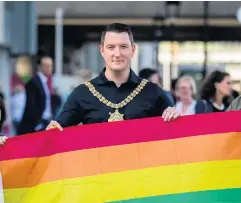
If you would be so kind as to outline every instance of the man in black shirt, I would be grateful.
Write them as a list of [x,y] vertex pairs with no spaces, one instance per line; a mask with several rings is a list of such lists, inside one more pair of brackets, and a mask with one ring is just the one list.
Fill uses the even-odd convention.
[[169,121],[177,118],[179,115],[175,108],[173,107],[171,102],[167,97],[163,90],[156,85],[138,77],[130,68],[131,60],[135,52],[135,47],[133,37],[130,29],[127,25],[115,23],[106,27],[102,34],[100,47],[100,51],[105,61],[106,66],[102,71],[99,76],[90,81],[75,88],[69,97],[62,110],[57,121],[53,121],[48,125],[47,130],[58,127],[61,131],[63,127],[67,127],[77,125],[80,123],[87,124],[96,123],[117,121],[150,117],[158,116],[162,116],[165,121]]

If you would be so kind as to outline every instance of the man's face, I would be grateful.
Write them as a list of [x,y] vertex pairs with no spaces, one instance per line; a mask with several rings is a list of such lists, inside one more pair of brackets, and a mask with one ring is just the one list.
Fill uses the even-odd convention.
[[40,69],[43,74],[48,77],[49,76],[51,76],[53,72],[53,62],[51,58],[49,57],[45,57],[47,58],[44,58],[41,60]]
[[100,51],[104,59],[106,64],[106,65],[107,70],[108,68],[113,71],[122,71],[130,67],[131,60],[134,55],[135,51],[135,45],[132,45],[129,37],[128,33],[125,32],[121,33],[107,32],[105,36],[104,44],[100,46]]

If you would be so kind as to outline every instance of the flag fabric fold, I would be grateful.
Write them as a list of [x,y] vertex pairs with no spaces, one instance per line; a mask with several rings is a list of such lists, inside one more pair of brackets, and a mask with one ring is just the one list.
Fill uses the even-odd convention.
[[0,171],[2,175],[3,191],[5,203],[88,203],[155,203],[159,202],[166,203],[222,203],[241,203],[241,112],[227,112],[220,113],[199,115],[182,117],[173,122],[163,122],[161,118],[151,118],[118,122],[87,125],[67,128],[62,131],[54,130],[30,134],[9,139],[5,146],[0,148]]

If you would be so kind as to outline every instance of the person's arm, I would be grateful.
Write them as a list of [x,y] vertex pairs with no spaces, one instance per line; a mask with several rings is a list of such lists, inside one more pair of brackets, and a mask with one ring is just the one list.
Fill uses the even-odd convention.
[[83,116],[83,108],[80,103],[80,102],[76,101],[78,100],[76,99],[82,95],[79,95],[78,87],[73,90],[73,91],[69,96],[65,104],[64,105],[62,110],[59,116],[58,117],[57,121],[60,125],[62,127],[67,127],[77,125],[82,122]]

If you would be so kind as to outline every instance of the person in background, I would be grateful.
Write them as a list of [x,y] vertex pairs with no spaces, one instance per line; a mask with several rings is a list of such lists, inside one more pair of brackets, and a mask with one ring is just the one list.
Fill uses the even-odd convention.
[[237,111],[241,110],[241,96],[238,97],[234,100],[232,102],[228,108],[227,107],[227,111]]
[[227,97],[224,98],[224,102],[225,106],[230,106],[230,105],[235,99],[239,97],[239,94],[236,90],[232,89],[232,91],[231,96]]
[[202,101],[198,101],[195,99],[195,95],[197,91],[196,84],[194,80],[191,76],[183,76],[179,78],[176,84],[175,92],[179,99],[176,104],[176,108],[182,116],[189,115],[204,113],[206,109],[205,103]]
[[15,93],[16,91],[16,86],[19,90],[19,88],[24,89],[25,89],[25,84],[23,80],[21,79],[20,75],[16,72],[12,75],[11,80],[11,93]]
[[0,100],[1,98],[4,102],[4,93],[3,93],[1,81],[0,82]]
[[61,97],[58,93],[57,89],[55,88],[52,89],[51,99],[52,115],[53,119],[56,119],[58,116],[59,115],[62,103],[62,101]]
[[52,118],[51,93],[51,89],[49,79],[50,81],[53,71],[53,59],[49,56],[41,56],[39,63],[39,70],[35,76],[26,84],[26,103],[24,112],[22,120],[19,125],[18,132],[19,135],[22,134],[32,133],[38,131],[44,130]]
[[4,100],[4,96],[3,92],[0,91],[0,99]]
[[0,144],[4,144],[6,142],[7,138],[7,137],[3,135],[2,130],[4,122],[6,119],[6,112],[4,103],[3,99],[0,98]]
[[239,97],[240,96],[239,92],[233,89],[232,92],[232,96],[233,100]]
[[214,71],[208,76],[203,84],[201,89],[200,92],[200,98],[205,101],[205,102],[207,106],[207,112],[225,112],[228,106],[225,103],[225,98],[231,96],[232,92],[231,81],[230,75],[228,73],[219,71]]
[[21,85],[15,85],[15,86],[12,91],[11,102],[11,111],[12,119],[15,130],[15,134],[17,134],[17,130],[20,122],[21,122],[24,110],[25,109],[26,99],[25,87]]
[[175,105],[176,103],[179,99],[176,94],[176,84],[178,80],[178,78],[174,79],[172,79],[171,82],[171,91],[170,92],[172,96],[172,98],[174,102]]
[[[156,70],[149,68],[146,68],[142,69],[139,73],[139,77],[145,79],[146,79],[151,82],[158,85],[161,89],[162,87],[162,81],[160,76],[157,70]],[[171,93],[167,91],[163,90],[166,95],[168,98],[172,103],[174,106],[174,101]]]
[[[20,122],[21,122],[25,106],[26,102],[25,83],[22,78],[18,72],[19,69],[21,69],[21,65],[18,65],[16,64],[15,70],[12,76],[11,77],[11,115],[15,134],[17,134],[17,130]],[[18,59],[20,64],[21,59]]]

